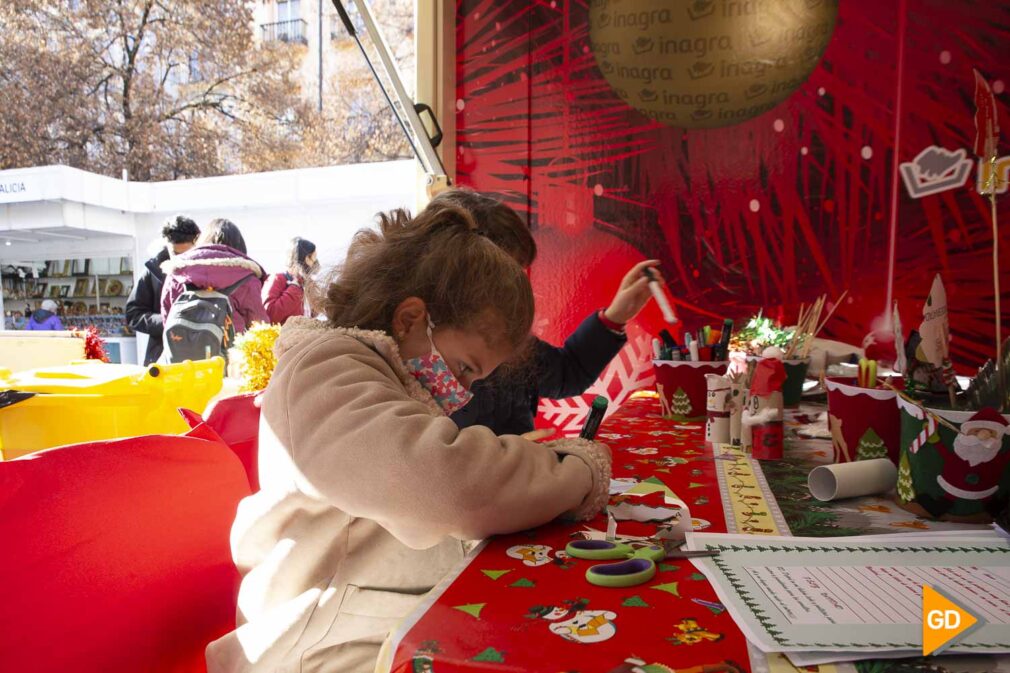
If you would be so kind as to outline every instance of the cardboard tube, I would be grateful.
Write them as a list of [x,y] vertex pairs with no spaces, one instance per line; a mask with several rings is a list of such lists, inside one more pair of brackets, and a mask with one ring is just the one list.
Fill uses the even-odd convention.
[[818,466],[808,475],[808,487],[812,496],[817,500],[826,501],[887,493],[896,486],[897,478],[897,469],[889,459],[873,459],[837,464]]

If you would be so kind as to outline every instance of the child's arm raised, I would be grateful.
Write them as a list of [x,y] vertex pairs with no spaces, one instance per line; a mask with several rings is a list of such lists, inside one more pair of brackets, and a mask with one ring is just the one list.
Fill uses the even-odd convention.
[[[448,417],[434,415],[426,402],[411,398],[386,360],[363,344],[347,337],[327,338],[293,350],[281,359],[264,399],[263,414],[266,425],[261,432],[261,460],[271,455],[262,445],[277,442],[290,454],[300,476],[298,487],[351,515],[375,520],[410,547],[427,548],[449,535],[468,540],[535,527],[569,511],[588,518],[606,503],[610,473],[610,452],[601,445],[577,441],[561,441],[550,447],[533,443],[516,436],[496,437],[487,427],[473,427],[460,431]],[[261,473],[271,467],[261,463]]]

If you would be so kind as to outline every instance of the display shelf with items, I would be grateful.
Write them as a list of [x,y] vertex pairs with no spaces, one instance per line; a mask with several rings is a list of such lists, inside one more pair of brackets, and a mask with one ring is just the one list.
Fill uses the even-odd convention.
[[133,286],[133,270],[132,259],[128,257],[98,257],[71,259],[52,259],[3,267],[3,296],[5,303],[5,329],[24,329],[29,313],[40,308],[45,299],[55,300],[59,307],[57,313],[66,328],[73,329],[94,325],[103,336],[134,336],[125,319],[125,305]]

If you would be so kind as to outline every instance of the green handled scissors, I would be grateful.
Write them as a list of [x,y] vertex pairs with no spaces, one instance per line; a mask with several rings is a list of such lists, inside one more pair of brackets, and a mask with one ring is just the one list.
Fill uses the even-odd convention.
[[649,581],[656,573],[656,562],[661,561],[667,556],[662,546],[650,545],[636,549],[627,544],[598,540],[578,540],[567,543],[566,552],[572,557],[591,560],[607,560],[626,559],[620,562],[594,565],[587,569],[586,578],[591,584],[607,587],[626,587],[633,586]]

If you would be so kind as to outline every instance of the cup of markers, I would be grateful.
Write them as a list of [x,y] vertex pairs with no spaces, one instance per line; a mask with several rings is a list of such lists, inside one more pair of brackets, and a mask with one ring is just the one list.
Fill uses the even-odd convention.
[[696,422],[706,420],[707,374],[724,375],[728,369],[727,355],[730,334],[732,330],[732,321],[727,320],[720,331],[713,330],[707,326],[698,331],[697,337],[686,333],[683,345],[678,344],[666,329],[661,332],[662,340],[654,338],[653,343],[656,388],[660,399],[663,418],[685,422]]

